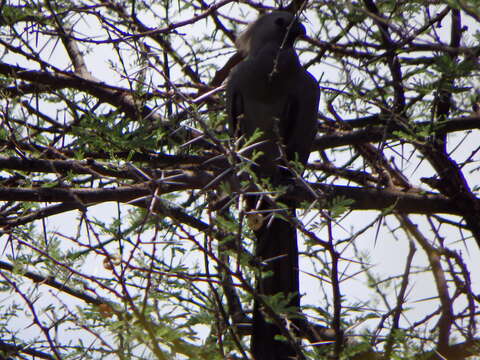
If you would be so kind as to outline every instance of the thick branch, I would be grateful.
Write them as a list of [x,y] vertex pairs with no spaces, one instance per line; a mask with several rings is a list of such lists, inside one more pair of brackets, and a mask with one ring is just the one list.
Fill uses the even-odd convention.
[[[316,150],[322,150],[330,148],[362,144],[370,142],[379,142],[390,139],[399,139],[398,135],[394,134],[395,131],[400,131],[404,130],[397,123],[391,122],[389,126],[379,126],[387,123],[387,120],[378,115],[374,115],[368,117],[344,121],[350,126],[354,128],[369,127],[364,129],[349,131],[335,132],[331,134],[321,135],[316,137],[314,145]],[[480,116],[469,116],[465,117],[454,118],[448,121],[435,124],[435,129],[439,130],[443,133],[448,133],[476,129],[480,129]],[[416,128],[432,127],[431,122],[422,122],[414,123],[413,127]]]
[[[406,213],[428,214],[441,213],[456,215],[461,215],[460,210],[455,202],[437,194],[425,194],[405,192],[394,190],[383,190],[371,188],[360,188],[348,186],[317,184],[309,185],[318,192],[318,196],[313,196],[311,192],[302,186],[296,187],[284,197],[293,201],[310,203],[321,198],[323,202],[318,206],[323,207],[340,197],[353,200],[350,206],[352,210],[383,210],[388,209]],[[6,187],[0,188],[0,201],[60,202],[72,202],[87,205],[111,201],[128,202],[138,199],[152,196],[156,186],[156,195],[192,189],[203,189],[216,177],[206,173],[200,173],[194,176],[186,175],[180,175],[170,182],[161,180],[154,182],[128,187],[122,187],[103,189],[75,189],[53,188],[31,188],[17,189]],[[5,220],[0,220],[0,224],[5,225]]]
[[0,74],[7,76],[12,76],[18,79],[31,82],[35,84],[41,84],[49,87],[53,89],[71,88],[86,92],[98,98],[103,101],[121,109],[134,119],[138,117],[138,112],[139,106],[135,102],[129,90],[118,87],[108,85],[102,82],[83,78],[71,73],[57,73],[35,70],[31,70],[18,66],[0,62]]

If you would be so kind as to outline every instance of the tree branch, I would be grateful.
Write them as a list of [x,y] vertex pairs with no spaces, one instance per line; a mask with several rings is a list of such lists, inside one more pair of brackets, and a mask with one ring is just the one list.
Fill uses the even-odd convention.
[[[456,202],[438,194],[423,194],[416,192],[404,192],[396,190],[383,190],[372,188],[365,188],[335,185],[317,184],[308,184],[322,195],[322,203],[318,203],[318,197],[302,186],[297,186],[284,196],[286,200],[311,203],[317,201],[318,207],[326,207],[330,203],[338,198],[350,199],[354,202],[349,206],[353,210],[394,210],[405,213],[429,214],[436,213],[444,213],[454,215],[462,215]],[[156,186],[158,195],[184,190],[195,189],[204,189],[215,177],[204,172],[194,176],[179,174],[173,182],[158,180],[159,181],[136,185],[103,189],[30,188],[18,189],[6,187],[0,187],[0,201],[60,202],[79,202],[84,205],[113,201],[128,203],[136,199],[151,197]],[[6,225],[5,219],[0,219],[0,225]]]

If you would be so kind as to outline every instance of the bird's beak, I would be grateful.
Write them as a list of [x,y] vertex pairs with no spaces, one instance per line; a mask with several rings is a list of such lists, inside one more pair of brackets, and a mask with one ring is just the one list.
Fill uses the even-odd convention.
[[304,25],[300,23],[298,23],[298,29],[299,35],[297,36],[302,37],[306,36],[306,29]]
[[306,30],[303,24],[297,21],[293,26],[291,30],[295,38],[304,38],[306,35]]

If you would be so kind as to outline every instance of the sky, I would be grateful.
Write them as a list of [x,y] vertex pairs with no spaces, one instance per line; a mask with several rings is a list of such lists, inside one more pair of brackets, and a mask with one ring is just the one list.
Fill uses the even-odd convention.
[[[361,236],[361,241],[355,241],[362,252],[368,255],[369,263],[373,272],[384,278],[402,273],[409,248],[409,242],[406,236],[396,232],[398,237],[393,237],[390,229],[399,226],[394,218],[389,217]],[[426,313],[430,312],[435,300],[428,300],[435,292],[435,285],[430,274],[421,274],[415,277],[409,288],[408,296],[410,309],[402,322],[408,323],[420,318]],[[109,61],[115,61],[111,49],[108,45],[93,46],[86,56],[86,62],[93,75],[113,85],[125,85],[125,81],[112,68]],[[316,271],[307,258],[302,258],[301,263],[302,272],[301,281],[302,303],[318,306],[322,291],[322,280],[310,275]],[[348,238],[354,229],[358,229],[371,222],[378,216],[378,212],[368,211],[356,211],[341,220],[334,228],[334,237],[338,239]],[[343,281],[341,290],[351,304],[356,300],[360,302],[371,297],[371,290],[365,285],[363,276],[356,276]],[[76,231],[74,224],[79,216],[76,211],[48,218],[46,222],[49,231],[74,236]],[[68,61],[60,46],[56,46],[52,41],[45,42],[40,36],[37,47],[45,46],[44,53],[48,61],[52,61],[60,68],[67,68]],[[465,261],[471,270],[477,269],[480,251],[474,242],[465,243],[459,241],[451,247],[461,251]],[[89,209],[88,213],[100,220],[107,222],[116,214],[117,208],[115,204],[103,204]],[[424,164],[417,168],[418,163],[414,158],[410,164],[406,164],[411,181],[416,185],[422,185],[419,178],[430,175],[431,170]],[[339,75],[337,66],[327,63],[309,69],[317,79],[333,79]],[[84,265],[91,275],[102,276],[109,275],[102,262],[92,255]],[[199,33],[209,31],[209,23],[202,21],[179,29],[188,37],[194,37]],[[80,21],[75,28],[81,33],[88,34],[100,31],[98,23],[91,17],[86,21]],[[470,154],[469,149],[475,149],[480,139],[479,131],[475,131],[462,146],[466,149],[465,156]],[[359,270],[359,265],[346,260],[342,265],[347,277]],[[38,330],[28,322],[18,324],[24,337],[31,332],[33,337]],[[346,243],[342,247],[342,256],[348,259],[356,257],[352,244]],[[418,248],[414,263],[420,269],[427,263],[424,253]],[[3,60],[23,66],[29,62],[11,53]],[[228,53],[212,59],[212,63],[221,68],[232,53]],[[480,272],[471,272],[472,280],[477,293],[480,292]],[[451,134],[448,141],[449,146],[452,150],[462,138],[460,134]],[[309,18],[305,22],[308,34],[313,34],[318,25]],[[459,233],[452,230],[442,232],[448,241],[456,241]],[[478,34],[479,26],[465,17],[471,35]],[[438,31],[440,36],[448,38],[449,26],[448,19]],[[344,162],[351,155],[346,150],[343,154],[335,153],[338,163]],[[362,326],[370,326],[376,323],[378,319],[363,324],[359,324],[359,328],[352,330],[351,335],[357,333]],[[329,94],[323,94],[319,110],[324,111]],[[53,106],[42,109],[57,117],[57,109]],[[244,21],[253,20],[257,14],[241,14]],[[424,217],[413,215],[412,219],[420,224],[425,222]],[[152,26],[156,26],[156,19],[143,18]],[[176,39],[173,44],[180,47],[183,43],[181,39]],[[318,234],[322,239],[327,237],[325,229]],[[181,18],[189,18],[191,14],[183,11]],[[478,177],[478,171],[471,174],[470,181]],[[52,294],[53,289],[44,289],[44,294]],[[74,299],[67,297],[63,301],[75,303]],[[378,310],[383,311],[384,307],[379,300]],[[309,56],[302,56],[301,61],[306,62]],[[42,300],[47,304],[51,297]],[[306,251],[305,245],[301,245],[301,250]],[[8,299],[3,299],[2,304],[8,303]],[[393,298],[397,295],[393,292],[389,295]],[[368,309],[374,314],[377,309]],[[183,74],[177,73],[179,79]],[[213,43],[205,46],[216,46]]]

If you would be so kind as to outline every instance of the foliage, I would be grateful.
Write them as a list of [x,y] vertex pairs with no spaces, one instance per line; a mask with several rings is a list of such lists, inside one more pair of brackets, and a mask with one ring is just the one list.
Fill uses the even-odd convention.
[[[254,239],[242,201],[247,193],[260,192],[278,202],[278,210],[295,202],[302,208],[297,210],[303,314],[293,314],[282,295],[260,299],[271,321],[284,322],[286,333],[300,341],[304,359],[460,359],[479,354],[478,313],[480,224],[479,132],[478,61],[480,13],[476,1],[293,1],[287,9],[297,8],[309,35],[297,44],[303,65],[318,79],[322,90],[317,139],[306,170],[294,162],[286,165],[295,181],[278,187],[254,176],[245,148],[254,147],[258,137],[246,140],[242,149],[229,137],[222,84],[240,57],[234,50],[235,35],[261,12],[280,7],[280,2],[232,1],[5,0],[0,7],[0,202],[0,234],[4,244],[0,266],[0,359],[247,359],[256,274],[260,271],[254,255]],[[287,313],[302,320],[300,330],[285,320]]]

